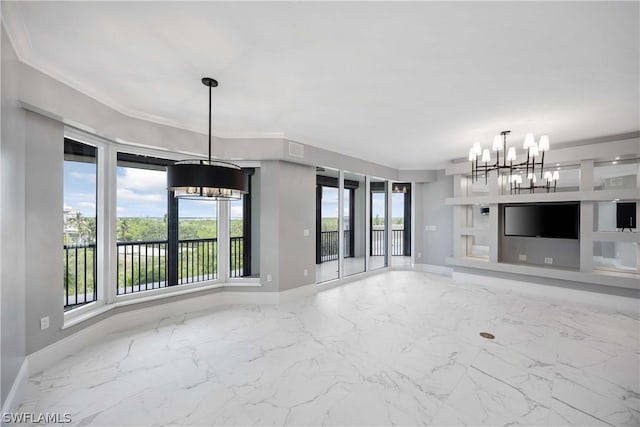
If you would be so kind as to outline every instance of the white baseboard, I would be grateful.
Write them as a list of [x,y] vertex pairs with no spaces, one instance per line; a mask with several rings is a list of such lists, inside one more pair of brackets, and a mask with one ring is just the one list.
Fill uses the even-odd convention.
[[442,275],[448,277],[452,277],[453,272],[453,268],[445,266],[436,265],[428,264],[414,264],[413,270]]
[[20,396],[20,390],[22,386],[28,377],[29,367],[29,362],[27,358],[25,358],[8,393],[4,403],[2,407],[2,414],[6,413],[11,411],[13,404],[16,400],[16,397]]
[[276,304],[288,302],[294,299],[315,294],[316,290],[316,284],[311,284],[280,292],[246,292],[224,291],[184,299],[118,313],[112,315],[27,356],[28,364],[28,376],[38,373],[57,362],[87,346],[99,341],[105,336],[111,333],[133,328],[169,317],[206,310],[216,306],[227,305],[256,304]]
[[484,275],[458,272],[454,272],[452,278],[456,282],[479,285],[487,287],[523,293],[528,295],[553,298],[570,302],[576,302],[626,311],[636,313],[638,309],[638,300],[635,298],[604,294],[599,292],[594,292],[587,290],[570,288],[549,284],[515,280]]

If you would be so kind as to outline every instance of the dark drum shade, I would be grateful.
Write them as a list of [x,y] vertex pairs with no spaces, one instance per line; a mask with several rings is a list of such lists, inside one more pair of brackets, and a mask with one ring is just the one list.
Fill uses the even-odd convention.
[[190,160],[180,162],[167,166],[167,185],[169,189],[175,192],[175,197],[199,199],[206,198],[216,200],[240,199],[242,195],[248,193],[249,183],[248,174],[237,166],[229,163],[214,161],[210,162],[205,160]]

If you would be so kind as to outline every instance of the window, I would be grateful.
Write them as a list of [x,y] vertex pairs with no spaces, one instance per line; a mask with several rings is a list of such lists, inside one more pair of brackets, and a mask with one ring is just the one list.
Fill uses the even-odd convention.
[[124,153],[117,153],[117,218],[116,222],[117,254],[117,295],[167,287],[168,267],[167,261],[169,248],[168,241],[168,194],[166,188],[166,160]]
[[[148,155],[118,152],[116,147],[90,136],[79,136],[90,143],[64,138],[64,251],[63,303],[65,311],[94,302],[110,304],[122,297],[129,299],[142,292],[160,290],[168,287],[251,276],[259,271],[259,245],[251,245],[251,240],[260,241],[252,230],[259,232],[259,196],[252,205],[251,194],[245,195],[240,201],[228,203],[182,199],[177,199],[166,189],[166,166],[174,161]],[[252,168],[250,182],[259,193],[259,169]],[[71,318],[87,310],[79,310],[64,318]],[[105,286],[97,286],[108,278],[110,282]],[[112,214],[109,208],[115,204]]]
[[64,140],[64,231],[63,261],[64,265],[64,307],[65,311],[97,300],[97,187],[98,183],[97,170],[97,148],[93,146],[68,139]]
[[178,284],[183,284],[211,280],[215,280],[218,276],[217,260],[218,248],[218,202],[183,199],[179,199],[178,204],[179,217],[178,226]]

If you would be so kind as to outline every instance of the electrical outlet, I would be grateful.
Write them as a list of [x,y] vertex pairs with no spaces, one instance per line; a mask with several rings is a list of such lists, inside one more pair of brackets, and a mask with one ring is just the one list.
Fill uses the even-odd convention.
[[310,233],[309,229],[304,229],[303,232],[303,236],[305,237],[307,237],[311,234]]
[[267,282],[271,282],[272,280],[272,276],[271,274],[267,274]]
[[545,257],[544,262],[546,264],[553,264],[553,258],[547,257]]
[[431,227],[430,225],[430,230],[433,231],[437,231],[437,226],[433,225]]
[[521,261],[525,261],[527,260],[527,256],[524,254],[520,254],[519,256],[519,260]]
[[308,269],[304,269],[303,272],[304,276],[308,276]]
[[49,328],[50,324],[49,317],[47,316],[40,319],[40,326],[41,330],[44,330]]
[[418,252],[417,257],[420,258],[421,258],[421,252]]
[[425,231],[430,231],[430,226],[428,225],[425,226]]

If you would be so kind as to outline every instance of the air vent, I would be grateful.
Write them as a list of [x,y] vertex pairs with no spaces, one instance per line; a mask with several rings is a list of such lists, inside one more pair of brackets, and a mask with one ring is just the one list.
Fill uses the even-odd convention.
[[304,158],[304,146],[301,144],[289,141],[288,146],[288,154],[293,157],[302,158]]

